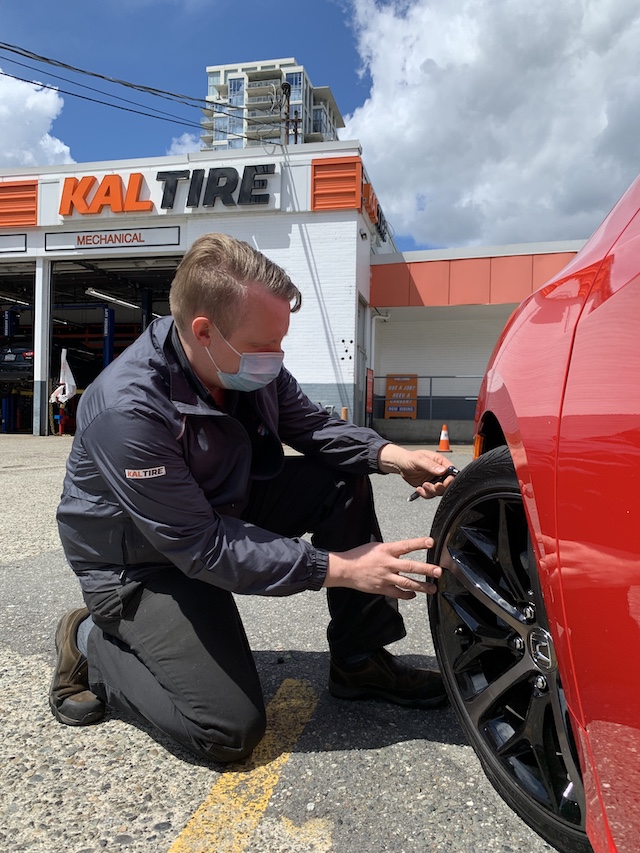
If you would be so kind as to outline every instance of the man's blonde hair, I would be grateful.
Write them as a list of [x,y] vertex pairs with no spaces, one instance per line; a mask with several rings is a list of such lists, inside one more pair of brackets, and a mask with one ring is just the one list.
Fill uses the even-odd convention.
[[292,312],[298,311],[301,305],[301,293],[283,269],[247,243],[225,234],[211,233],[197,238],[184,255],[176,271],[169,294],[170,309],[179,332],[185,333],[194,317],[204,315],[213,321],[224,336],[229,336],[241,319],[251,283],[256,283],[269,292],[288,301]]

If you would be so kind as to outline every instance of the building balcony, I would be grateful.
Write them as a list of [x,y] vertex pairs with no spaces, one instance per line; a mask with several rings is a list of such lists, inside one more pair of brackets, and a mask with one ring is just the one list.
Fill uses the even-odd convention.
[[271,88],[280,86],[282,82],[280,78],[270,78],[272,79],[258,80],[251,80],[246,83],[246,88],[254,90],[259,89],[263,89],[267,90]]
[[273,123],[269,124],[263,124],[255,125],[249,124],[246,131],[246,135],[252,137],[263,137],[266,135],[272,135],[279,136],[282,130],[283,125],[280,123]]
[[272,120],[278,114],[271,110],[269,103],[266,103],[263,109],[258,109],[248,110],[245,114],[246,118],[251,118],[268,120]]

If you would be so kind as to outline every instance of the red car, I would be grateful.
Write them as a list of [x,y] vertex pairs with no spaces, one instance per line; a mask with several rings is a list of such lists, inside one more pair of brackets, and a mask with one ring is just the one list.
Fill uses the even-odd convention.
[[441,501],[431,530],[437,544],[427,559],[446,567],[429,607],[435,647],[452,702],[490,780],[509,805],[548,842],[561,851],[638,853],[640,841],[640,647],[640,179],[634,183],[579,254],[557,276],[522,303],[509,320],[494,351],[481,388],[476,415],[476,458],[460,473]]

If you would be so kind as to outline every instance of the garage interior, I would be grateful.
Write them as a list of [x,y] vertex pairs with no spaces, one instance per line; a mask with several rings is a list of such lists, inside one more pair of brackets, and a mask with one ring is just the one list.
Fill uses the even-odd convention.
[[[52,305],[50,331],[49,386],[51,393],[59,382],[61,352],[64,348],[78,388],[77,394],[63,406],[49,403],[49,433],[54,434],[73,433],[75,426],[75,409],[83,388],[105,366],[127,347],[155,317],[169,314],[168,294],[181,255],[150,258],[130,257],[61,260],[52,263]],[[33,349],[34,326],[35,262],[14,262],[0,262],[0,378],[1,432],[31,432],[33,428],[33,367],[29,368],[29,341]],[[16,355],[18,345],[22,350]]]

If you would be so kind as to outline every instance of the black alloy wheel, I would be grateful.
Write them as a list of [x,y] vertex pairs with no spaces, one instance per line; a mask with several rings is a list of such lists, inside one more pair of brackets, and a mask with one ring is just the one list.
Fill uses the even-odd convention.
[[438,507],[431,533],[436,543],[426,559],[446,569],[437,583],[438,593],[429,597],[429,614],[436,653],[451,702],[492,785],[512,809],[549,843],[565,853],[592,853],[585,829],[585,800],[580,769],[541,592],[520,490],[508,449],[503,447],[491,450],[468,465],[448,489]]

